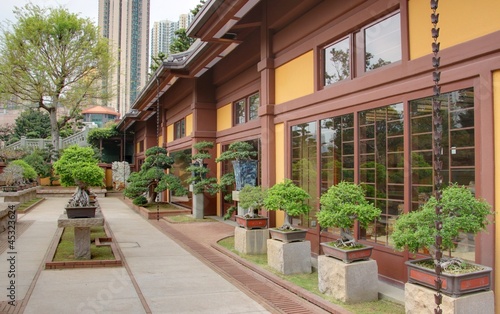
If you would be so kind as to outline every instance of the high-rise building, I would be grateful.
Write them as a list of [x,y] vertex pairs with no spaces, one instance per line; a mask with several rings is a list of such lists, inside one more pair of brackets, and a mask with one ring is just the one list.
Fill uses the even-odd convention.
[[167,57],[170,53],[170,46],[176,38],[175,32],[182,28],[186,30],[191,23],[194,17],[190,14],[181,14],[178,21],[174,22],[167,20],[160,21],[154,22],[151,31],[151,57],[155,57],[162,51]]
[[108,106],[114,107],[122,115],[128,112],[131,105],[144,85],[146,84],[148,76],[149,52],[149,31],[150,0],[99,0],[99,5],[98,24],[101,29],[102,35],[110,40],[111,48],[118,64],[116,71],[111,76],[105,84],[114,95]]

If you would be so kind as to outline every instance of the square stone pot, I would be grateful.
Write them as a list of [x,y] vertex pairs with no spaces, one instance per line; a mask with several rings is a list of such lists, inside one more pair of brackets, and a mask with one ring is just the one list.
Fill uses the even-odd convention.
[[331,257],[341,260],[346,263],[350,263],[356,261],[367,260],[371,257],[373,246],[365,246],[361,248],[349,249],[345,249],[338,247],[333,246],[326,243],[320,243],[323,249],[324,255]]
[[94,218],[95,216],[96,209],[97,207],[95,206],[81,207],[70,207],[66,206],[65,208],[68,218],[74,219],[79,218]]
[[248,218],[243,216],[237,215],[235,216],[238,226],[242,227],[246,229],[262,229],[267,227],[268,219],[267,217]]
[[[486,266],[470,263],[483,269],[472,273],[460,274],[451,274],[443,272],[441,275],[442,285],[442,293],[454,297],[458,297],[468,293],[480,291],[487,291],[491,289],[491,277],[492,269]],[[416,264],[421,261],[430,260],[430,258],[425,258],[404,262],[407,266],[408,276],[408,282],[435,289],[435,281],[436,277],[435,270],[418,265]]]
[[285,231],[274,228],[270,229],[269,228],[270,235],[272,239],[280,241],[286,243],[302,241],[306,240],[305,239],[307,234],[307,230],[298,229],[293,231],[291,230],[287,230]]

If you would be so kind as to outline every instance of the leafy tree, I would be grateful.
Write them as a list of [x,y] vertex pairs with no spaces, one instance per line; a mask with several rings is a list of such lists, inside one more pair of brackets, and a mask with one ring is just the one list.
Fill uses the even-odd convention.
[[48,114],[38,110],[28,109],[23,111],[15,121],[14,136],[19,139],[21,136],[25,136],[28,138],[42,138],[44,139],[50,137],[50,119]]
[[[22,8],[16,8],[14,12],[18,21],[9,28],[4,28],[0,37],[0,83],[2,96],[17,99],[23,104],[35,105],[39,108],[48,112],[50,119],[50,129],[52,141],[55,151],[59,150],[59,143],[60,131],[70,121],[78,115],[86,101],[98,99],[106,99],[110,97],[102,90],[102,82],[110,72],[113,66],[113,61],[109,49],[108,40],[99,35],[98,27],[89,19],[82,18],[63,8],[52,8],[46,9],[32,4],[28,4]],[[65,108],[68,114],[57,121],[59,108]]]
[[152,62],[150,66],[150,72],[151,74],[155,72],[167,57],[165,53],[160,51],[157,56],[153,56],[152,58]]
[[204,4],[205,4],[206,0],[200,0],[200,3],[196,5],[196,7],[190,11],[193,16],[196,16],[197,14],[201,9]]
[[[175,195],[184,195],[186,192],[179,178],[169,173],[166,173],[165,170],[170,168],[174,162],[173,158],[166,155],[166,149],[156,146],[150,148],[145,152],[146,158],[143,163],[139,172],[132,173],[128,180],[129,184],[124,191],[125,196],[132,198],[137,205],[142,205],[155,202],[156,197],[159,193],[169,189],[173,191]],[[145,203],[143,194],[148,193],[148,197]]]
[[195,39],[191,38],[187,36],[186,29],[181,28],[175,32],[176,38],[173,42],[170,47],[170,52],[173,53],[178,53],[183,52],[188,50],[190,46],[194,43]]
[[21,160],[15,160],[9,163],[9,165],[15,165],[20,166],[23,170],[23,178],[25,181],[29,181],[31,182],[36,180],[37,176],[37,174],[34,168],[25,161],[20,159]]
[[52,165],[50,163],[50,152],[47,150],[35,149],[28,155],[23,158],[24,161],[33,167],[39,177],[47,177],[51,176]]

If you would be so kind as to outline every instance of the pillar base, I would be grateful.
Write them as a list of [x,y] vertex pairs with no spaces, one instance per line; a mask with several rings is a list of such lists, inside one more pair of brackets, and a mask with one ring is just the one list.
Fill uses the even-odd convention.
[[268,265],[281,273],[286,275],[302,273],[312,273],[311,258],[311,245],[310,241],[306,241],[286,243],[277,240],[269,239],[267,241],[267,251]]
[[235,250],[241,253],[246,254],[253,255],[266,254],[267,250],[267,241],[269,238],[269,229],[253,229],[251,230],[239,227],[235,227]]

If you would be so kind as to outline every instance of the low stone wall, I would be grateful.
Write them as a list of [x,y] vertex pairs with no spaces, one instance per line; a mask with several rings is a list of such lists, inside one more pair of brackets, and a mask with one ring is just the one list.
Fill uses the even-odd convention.
[[16,209],[19,204],[18,202],[10,202],[6,203],[0,203],[0,233],[3,232],[8,229],[10,223],[11,226],[12,224],[13,223],[8,221],[12,221],[16,222],[17,220],[17,213]]
[[31,200],[37,197],[37,191],[39,187],[32,187],[30,188],[29,188],[14,192],[0,192],[0,197],[3,197],[4,202],[16,202],[23,203]]
[[[65,197],[70,198],[73,194],[75,191],[76,187],[42,187],[37,190],[37,196],[40,197]],[[107,196],[106,195],[107,190],[105,189],[101,189],[91,188],[90,190],[96,194],[98,198],[101,197],[103,198]]]

